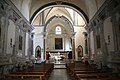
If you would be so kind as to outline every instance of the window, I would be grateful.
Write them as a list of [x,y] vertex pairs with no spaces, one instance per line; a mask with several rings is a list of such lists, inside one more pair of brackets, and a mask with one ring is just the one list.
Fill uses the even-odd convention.
[[55,34],[61,34],[62,30],[61,32],[61,27],[59,26],[57,26],[55,30]]

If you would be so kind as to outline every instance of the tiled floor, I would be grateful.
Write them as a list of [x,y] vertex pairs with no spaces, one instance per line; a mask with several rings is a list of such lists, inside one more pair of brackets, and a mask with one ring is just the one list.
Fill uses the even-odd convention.
[[53,72],[52,72],[50,77],[49,80],[71,80],[68,75],[66,69],[54,69]]
[[52,72],[50,77],[49,80],[71,80],[68,74],[67,75],[67,71],[66,68],[65,63],[57,62],[58,63],[54,63],[54,68],[53,72]]

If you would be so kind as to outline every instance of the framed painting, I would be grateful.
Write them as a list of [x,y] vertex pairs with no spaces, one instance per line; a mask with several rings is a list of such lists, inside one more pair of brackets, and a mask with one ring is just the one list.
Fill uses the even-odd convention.
[[63,43],[62,38],[55,38],[55,49],[63,49]]
[[80,44],[77,48],[78,57],[83,57],[83,48]]

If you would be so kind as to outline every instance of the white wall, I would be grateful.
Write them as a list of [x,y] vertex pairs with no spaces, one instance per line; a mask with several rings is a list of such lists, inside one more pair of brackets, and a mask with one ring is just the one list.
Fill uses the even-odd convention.
[[21,12],[25,18],[29,21],[29,16],[30,4],[30,0],[23,0],[22,7],[21,8]]
[[[110,51],[114,51],[114,45],[113,36],[113,32],[112,27],[111,18],[110,17],[106,19],[103,24],[104,28],[104,35],[105,41],[108,45],[107,44],[108,52]],[[108,36],[110,36],[110,44],[108,41]]]
[[12,2],[23,15],[29,22],[29,13],[30,11],[29,12],[30,8],[31,4],[30,6],[31,0],[11,0]]
[[[33,53],[35,57],[35,49],[38,45],[42,48],[40,49],[43,49],[43,37],[42,33],[43,31],[43,27],[33,27],[36,29],[33,30],[34,34],[33,43]],[[42,60],[43,58],[42,54],[43,55],[42,53],[44,52],[41,52],[41,56]]]
[[[84,27],[74,27],[75,33],[76,31],[75,40],[75,50],[80,44],[83,48],[83,56],[85,53],[85,39],[83,33],[83,32],[87,32],[86,31]],[[75,53],[76,59],[78,59],[77,52]]]
[[25,45],[25,56],[29,55],[28,54],[29,46],[28,48],[29,44],[29,35],[30,34],[26,33],[26,38],[25,42],[26,40]]
[[24,0],[11,0],[14,5],[19,9],[17,10],[21,10],[21,5],[23,1]]
[[[15,43],[15,26],[13,21],[9,20],[8,32],[7,39],[7,54],[12,54],[13,47],[12,47]],[[10,46],[11,41],[10,41],[12,38],[12,44]]]
[[65,40],[65,51],[70,51],[71,45],[71,43],[70,38],[66,37]]
[[[84,27],[74,27],[75,33],[76,31],[75,40],[75,49],[80,45],[82,45],[83,49],[83,54],[85,54],[85,41],[83,33],[84,32],[86,31]],[[40,45],[38,46],[42,47],[40,48],[43,49],[43,36],[41,32],[43,32],[43,27],[34,27],[36,28],[32,31],[35,33],[33,41],[34,41],[34,49],[33,47],[34,51],[33,49],[34,56],[35,54],[35,50],[36,46]],[[70,45],[71,47],[70,43],[70,39],[67,37],[65,37],[65,48],[63,49],[68,50],[70,50]],[[55,36],[49,36],[49,41],[48,39],[49,42],[47,43],[51,43],[47,45],[52,46],[53,46],[53,47],[50,48],[49,46],[50,49],[55,49],[53,48],[54,46],[55,41],[54,43],[54,40]],[[77,55],[77,53],[75,54],[76,58],[78,58]]]
[[53,35],[48,34],[48,36],[46,40],[47,48],[50,48],[47,50],[53,51],[51,50],[56,51],[54,50],[59,51],[55,49],[55,38],[62,38],[63,40],[63,49],[60,51],[70,51],[70,47],[71,47],[70,43],[70,39],[69,35],[66,35],[62,34],[64,35],[60,35],[52,34]]
[[94,43],[93,31],[91,31],[89,35],[90,39],[90,51],[91,55],[90,58],[93,59],[93,55],[95,54],[95,50]]

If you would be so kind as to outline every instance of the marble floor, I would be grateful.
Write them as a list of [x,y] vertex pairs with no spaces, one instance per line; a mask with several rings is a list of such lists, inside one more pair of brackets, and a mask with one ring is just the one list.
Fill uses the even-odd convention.
[[50,77],[49,80],[71,80],[67,73],[66,69],[54,69],[53,72],[52,72]]
[[54,68],[49,79],[50,80],[71,80],[67,72],[66,68],[65,63],[57,62],[58,63],[54,63]]

